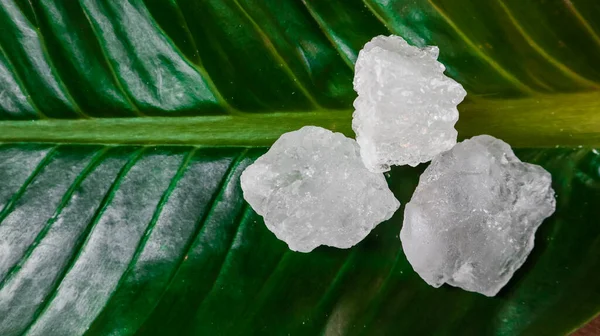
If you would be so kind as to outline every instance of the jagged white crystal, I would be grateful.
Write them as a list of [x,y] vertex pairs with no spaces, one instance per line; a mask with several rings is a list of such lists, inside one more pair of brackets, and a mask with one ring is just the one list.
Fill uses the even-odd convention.
[[458,119],[457,105],[465,98],[466,92],[461,85],[443,74],[445,66],[436,60],[440,50],[434,46],[420,48],[412,46],[399,36],[378,36],[369,41],[360,52],[355,66],[354,89],[359,94],[354,103],[355,109],[352,126],[361,149],[361,156],[368,169],[375,172],[389,171],[391,165],[407,165],[415,166],[420,163],[430,161],[434,156],[451,148],[456,144],[457,131],[453,128]]
[[404,251],[414,270],[430,285],[438,287],[445,283],[488,296],[494,296],[510,279],[515,271],[522,265],[534,246],[534,234],[541,222],[553,213],[555,208],[554,192],[551,186],[551,175],[540,166],[522,162],[516,157],[508,144],[489,135],[481,135],[457,144],[453,149],[435,157],[422,175],[410,202],[406,206],[403,225],[400,235]]
[[308,252],[321,245],[326,245],[341,248],[349,248],[364,239],[373,228],[381,222],[390,218],[400,205],[389,189],[383,174],[368,171],[362,163],[357,143],[352,139],[319,127],[309,126],[284,134],[275,142],[268,152],[259,158],[242,173],[241,182],[244,197],[256,212],[264,217],[266,226],[281,240],[287,243],[293,251]]

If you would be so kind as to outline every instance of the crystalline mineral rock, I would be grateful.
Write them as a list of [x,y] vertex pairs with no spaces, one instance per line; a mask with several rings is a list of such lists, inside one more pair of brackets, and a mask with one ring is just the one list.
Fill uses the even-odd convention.
[[405,210],[403,226],[400,235],[404,251],[414,270],[430,285],[438,287],[445,283],[492,297],[507,283],[514,273],[524,262],[534,245],[534,234],[541,222],[553,213],[555,208],[554,192],[551,186],[551,175],[540,166],[521,162],[514,154],[508,144],[491,136],[481,135],[457,144],[453,149],[437,156],[421,176],[418,186]]
[[242,173],[241,182],[244,197],[256,212],[264,217],[266,226],[281,240],[285,241],[293,251],[308,252],[321,245],[326,245],[341,248],[348,248],[360,242],[379,223],[390,218],[400,205],[389,189],[383,174],[368,171],[362,163],[357,143],[352,139],[319,127],[308,126],[298,130],[284,134],[273,145],[268,152],[259,158]]
[[430,161],[435,155],[448,150],[456,144],[457,131],[453,128],[458,119],[457,106],[467,94],[460,84],[443,74],[445,66],[437,61],[439,50],[434,46],[420,48],[412,46],[398,36],[378,36],[368,42],[360,52],[355,66],[354,89],[359,94],[354,103],[355,109],[352,126],[361,149],[361,156],[368,169],[375,172],[389,171],[391,165],[407,165],[415,166],[420,163]]

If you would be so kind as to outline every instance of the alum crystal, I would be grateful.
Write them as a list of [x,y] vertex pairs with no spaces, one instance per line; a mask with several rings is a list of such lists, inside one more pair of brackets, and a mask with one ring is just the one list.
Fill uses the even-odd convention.
[[391,165],[407,165],[415,166],[420,163],[430,161],[434,156],[451,148],[456,144],[457,131],[453,128],[458,119],[457,105],[464,99],[466,93],[460,84],[444,75],[445,66],[436,60],[440,50],[434,46],[420,48],[412,46],[399,36],[378,36],[369,41],[360,52],[355,67],[354,89],[359,95],[355,101],[352,127],[361,150],[362,159],[369,170],[376,172],[388,171]]
[[390,218],[400,205],[389,189],[383,174],[368,171],[362,163],[357,142],[345,136],[319,127],[308,126],[298,130],[284,134],[273,145],[268,152],[259,158],[242,173],[241,180],[244,197],[257,213],[263,216],[267,227],[281,240],[285,241],[293,251],[308,252],[321,245],[326,245],[341,248],[349,248],[364,239],[373,228],[381,222]]
[[555,208],[554,192],[551,186],[551,175],[540,166],[522,162],[516,157],[508,144],[491,136],[481,135],[457,144],[453,149],[436,157],[422,175],[410,202],[406,206],[403,225],[400,235],[404,251],[414,270],[430,285],[438,287],[445,283],[488,296],[494,296],[509,280],[517,269],[522,265],[534,246],[534,234],[541,222],[553,213]]

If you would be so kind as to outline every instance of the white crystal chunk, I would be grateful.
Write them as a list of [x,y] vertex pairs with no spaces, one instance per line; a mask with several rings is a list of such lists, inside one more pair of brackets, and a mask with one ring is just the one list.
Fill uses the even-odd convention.
[[400,205],[389,189],[383,174],[368,171],[362,163],[357,143],[352,139],[319,127],[307,126],[299,130],[284,134],[277,140],[267,153],[259,158],[242,173],[241,182],[244,197],[256,212],[264,217],[266,226],[281,240],[287,243],[293,251],[308,252],[321,245],[326,245],[341,248],[349,248],[364,239],[373,228],[381,222],[390,218]]
[[491,136],[481,135],[457,144],[454,148],[434,158],[421,177],[415,192],[406,207],[400,236],[405,254],[413,269],[431,286],[438,287],[445,283],[488,296],[494,296],[510,279],[515,271],[522,265],[534,246],[534,234],[541,222],[555,211],[554,191],[551,187],[551,175],[540,166],[522,162],[516,157],[508,144]]
[[456,144],[457,131],[453,128],[458,119],[457,105],[465,98],[466,92],[459,83],[444,75],[445,66],[436,60],[440,51],[434,46],[420,48],[412,46],[399,36],[378,36],[369,41],[360,52],[355,66],[354,89],[359,94],[354,103],[355,109],[352,126],[361,149],[362,159],[369,170],[376,172],[388,171],[391,165],[408,165],[415,166],[420,163],[430,161],[434,156],[451,148]]

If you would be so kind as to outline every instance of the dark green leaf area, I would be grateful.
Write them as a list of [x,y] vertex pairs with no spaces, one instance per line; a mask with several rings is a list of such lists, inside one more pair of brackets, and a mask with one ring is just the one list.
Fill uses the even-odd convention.
[[[186,147],[135,147],[125,146],[37,145],[1,145],[0,150],[0,250],[0,335],[165,335],[305,334],[388,335],[401,330],[411,334],[465,335],[566,334],[590,318],[600,309],[600,258],[600,227],[597,216],[600,205],[600,154],[592,149],[519,149],[516,154],[525,161],[540,164],[552,173],[558,211],[537,230],[535,248],[525,264],[494,299],[450,287],[432,288],[419,278],[405,259],[398,236],[403,218],[403,207],[390,220],[379,225],[363,242],[346,251],[323,246],[308,254],[292,252],[271,233],[243,199],[239,183],[240,173],[266,149]],[[425,166],[393,168],[388,177],[390,187],[402,204],[407,204]]]
[[464,85],[471,98],[502,99],[594,91],[600,88],[600,71],[596,65],[600,55],[600,8],[588,0],[538,1],[505,0],[492,2],[463,0],[416,0],[409,3],[403,0],[347,0],[343,2],[308,0],[222,0],[118,1],[114,2],[37,0],[1,0],[0,5],[0,108],[0,120],[16,119],[166,116],[201,116],[259,112],[348,110],[356,96],[352,88],[354,63],[362,46],[374,36],[397,34],[416,46],[435,45],[440,47],[440,60],[446,65],[448,74]]

